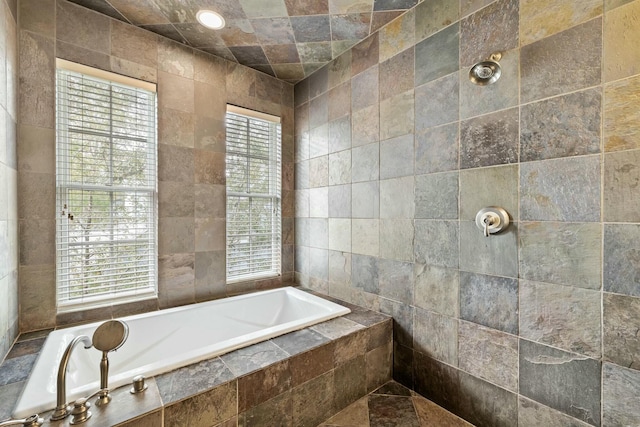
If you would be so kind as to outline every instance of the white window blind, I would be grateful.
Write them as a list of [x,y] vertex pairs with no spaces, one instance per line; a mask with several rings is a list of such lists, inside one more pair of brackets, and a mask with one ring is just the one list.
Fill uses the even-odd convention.
[[226,118],[226,143],[227,241],[227,281],[231,282],[280,275],[281,242],[281,129],[278,118],[273,118],[264,114],[229,106]]
[[122,76],[109,80],[109,73],[58,60],[56,83],[56,161],[57,225],[56,236],[57,298],[58,312],[141,299],[155,296],[157,287],[156,211],[157,201],[156,93],[147,89],[122,83]]

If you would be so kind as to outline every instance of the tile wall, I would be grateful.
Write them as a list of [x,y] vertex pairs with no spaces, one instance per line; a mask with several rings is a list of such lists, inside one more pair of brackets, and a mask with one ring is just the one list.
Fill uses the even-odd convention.
[[[295,280],[312,288],[392,315],[395,321],[394,378],[479,426],[640,425],[640,262],[640,52],[635,43],[640,37],[640,0],[549,0],[541,7],[539,0],[428,0],[421,3],[295,87]],[[473,222],[477,211],[492,204],[506,208],[514,222],[504,233],[485,238]],[[471,65],[501,51],[502,78],[493,86],[475,86],[466,78]]]
[[0,0],[0,361],[4,358],[18,333],[18,216],[17,183],[16,135],[17,107],[17,66],[16,1]]
[[[226,104],[230,103],[280,116],[283,121],[283,280],[292,280],[293,266],[293,90],[290,85],[248,68],[186,47],[151,33],[62,0],[21,0],[19,4],[20,86],[18,145],[18,183],[20,226],[20,331],[24,332],[72,323],[106,318],[207,300],[247,290],[276,286],[282,279],[229,286],[225,284],[225,224],[224,119]],[[159,298],[143,304],[139,303],[55,316],[55,176],[54,81],[56,57],[158,83],[159,201]]]

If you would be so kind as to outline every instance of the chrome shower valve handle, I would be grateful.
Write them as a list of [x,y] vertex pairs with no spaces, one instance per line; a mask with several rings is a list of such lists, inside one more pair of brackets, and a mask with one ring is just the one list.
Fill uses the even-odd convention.
[[506,228],[510,224],[509,214],[501,207],[492,206],[490,207],[484,208],[479,211],[476,216],[476,223],[477,227],[483,230],[483,236],[488,237],[492,234],[498,233]]

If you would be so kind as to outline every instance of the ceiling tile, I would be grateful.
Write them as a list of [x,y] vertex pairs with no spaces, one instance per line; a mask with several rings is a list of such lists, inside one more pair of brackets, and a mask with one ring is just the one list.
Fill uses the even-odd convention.
[[285,44],[283,45],[264,45],[263,49],[270,63],[274,64],[291,63],[295,63],[300,62],[300,58],[298,52],[296,44]]
[[303,68],[301,64],[273,64],[272,67],[277,77],[284,80],[300,80],[305,77],[305,73]]
[[225,47],[224,42],[215,31],[208,29],[197,23],[185,23],[183,24],[174,24],[175,28],[180,32],[191,46],[196,47]]
[[244,65],[255,64],[268,64],[269,62],[261,46],[238,46],[234,47],[229,47],[229,49],[237,60],[240,63]]
[[300,58],[302,63],[313,63],[328,62],[332,60],[331,42],[311,42],[309,43],[298,43],[297,46]]
[[157,5],[152,0],[110,0],[109,4],[119,11],[124,16],[134,25],[143,25],[166,24],[170,22]]
[[313,15],[311,16],[299,16],[290,18],[296,42],[310,42],[327,41],[331,40],[331,36],[330,15]]
[[373,9],[373,0],[329,0],[329,10],[331,14],[341,14],[356,13],[371,12]]
[[196,14],[199,9],[196,0],[148,0],[154,2],[167,19],[172,23],[196,23]]
[[371,13],[357,13],[359,14],[332,15],[331,20],[332,40],[349,40],[362,39],[369,35],[369,30],[371,17]]
[[235,46],[245,46],[258,45],[259,43],[258,39],[255,34],[253,27],[248,19],[241,19],[237,20],[227,20],[224,28],[216,32],[228,47]]
[[122,21],[126,22],[127,20],[124,16],[104,0],[70,0],[71,2],[85,7],[94,10],[103,14]]
[[290,16],[310,15],[321,14],[329,14],[328,0],[285,0],[286,7]]
[[287,9],[283,0],[239,0],[247,17],[252,18],[282,17],[288,16]]
[[371,33],[376,31],[400,15],[405,11],[374,11],[371,26]]
[[263,44],[288,44],[295,43],[295,39],[289,18],[270,18],[252,19],[251,23],[259,40]]
[[162,24],[158,25],[142,25],[141,28],[148,30],[165,37],[178,42],[188,44],[187,42],[180,32],[171,24]]
[[374,11],[387,10],[406,10],[414,6],[418,3],[418,0],[375,0],[374,5]]

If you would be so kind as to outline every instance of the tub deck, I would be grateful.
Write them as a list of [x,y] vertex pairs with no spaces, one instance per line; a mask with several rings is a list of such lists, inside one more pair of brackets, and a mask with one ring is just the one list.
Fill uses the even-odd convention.
[[[387,316],[339,301],[353,311],[349,314],[162,374],[148,379],[149,390],[139,396],[128,393],[130,386],[124,386],[113,391],[113,401],[104,408],[92,408],[94,415],[84,426],[186,426],[260,426],[273,425],[273,420],[292,426],[316,426],[391,379],[392,363],[392,319]],[[8,418],[37,354],[27,352],[30,347],[38,347],[36,340],[17,343],[13,351],[21,355],[7,359],[0,369],[0,381],[11,370],[12,379],[6,380],[0,388],[0,420]],[[50,411],[42,415],[50,426],[67,426],[69,419],[49,423]]]

